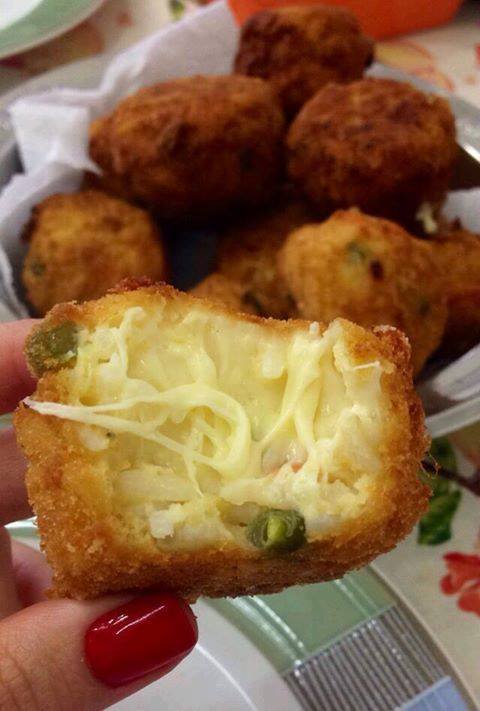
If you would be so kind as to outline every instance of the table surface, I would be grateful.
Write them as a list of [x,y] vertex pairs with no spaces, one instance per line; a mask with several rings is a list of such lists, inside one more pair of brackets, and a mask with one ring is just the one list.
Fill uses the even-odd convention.
[[[433,632],[462,673],[480,701],[480,675],[477,670],[480,647],[480,542],[478,496],[463,488],[461,503],[453,521],[451,538],[436,546],[419,545],[416,532],[394,551],[378,560],[375,566],[414,607]],[[9,90],[35,75],[75,60],[123,49],[163,25],[197,9],[198,5],[190,0],[107,0],[100,10],[81,24],[55,40],[19,55],[0,61],[0,93]],[[451,24],[419,33],[378,43],[377,56],[380,61],[418,76],[447,89],[480,107],[480,1],[466,2]],[[458,470],[463,474],[480,477],[480,423],[452,436],[449,443],[454,445]]]

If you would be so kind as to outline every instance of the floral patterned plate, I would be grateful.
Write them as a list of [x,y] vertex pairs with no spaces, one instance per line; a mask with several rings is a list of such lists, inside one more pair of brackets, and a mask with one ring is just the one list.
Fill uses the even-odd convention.
[[404,597],[434,633],[441,644],[469,682],[476,697],[480,701],[479,653],[480,647],[480,422],[448,437],[433,441],[432,452],[441,466],[440,474],[431,481],[433,492],[428,512],[412,535],[393,551],[377,560],[373,567]]

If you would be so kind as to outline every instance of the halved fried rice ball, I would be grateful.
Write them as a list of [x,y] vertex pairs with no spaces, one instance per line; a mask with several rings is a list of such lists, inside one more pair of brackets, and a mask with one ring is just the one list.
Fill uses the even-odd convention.
[[163,285],[141,286],[127,284],[118,292],[81,305],[67,304],[56,307],[29,337],[26,349],[30,364],[40,378],[35,393],[20,406],[15,416],[16,433],[28,459],[27,484],[45,552],[54,572],[53,594],[85,598],[115,591],[155,586],[173,590],[189,598],[275,592],[288,585],[332,579],[360,566],[395,545],[410,530],[427,505],[429,490],[418,478],[419,464],[428,445],[421,405],[413,389],[405,336],[391,327],[369,331],[341,319],[327,326],[301,321],[274,321],[238,313]]

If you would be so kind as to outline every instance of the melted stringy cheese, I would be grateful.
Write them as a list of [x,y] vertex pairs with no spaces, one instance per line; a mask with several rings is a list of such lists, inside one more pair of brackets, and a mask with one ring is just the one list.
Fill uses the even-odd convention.
[[232,540],[246,545],[245,526],[262,507],[294,509],[304,515],[309,539],[322,534],[337,522],[361,513],[382,466],[377,453],[382,435],[383,396],[380,385],[381,374],[394,366],[385,362],[354,363],[345,343],[341,322],[334,322],[322,336],[315,325],[286,337],[259,324],[244,322],[199,307],[179,315],[179,307],[168,302],[152,311],[139,306],[129,308],[117,324],[108,323],[81,332],[76,365],[62,374],[68,379],[69,403],[53,403],[27,399],[27,404],[40,413],[81,423],[78,432],[80,444],[104,459],[113,476],[113,500],[120,515],[144,520],[160,546],[190,548]]

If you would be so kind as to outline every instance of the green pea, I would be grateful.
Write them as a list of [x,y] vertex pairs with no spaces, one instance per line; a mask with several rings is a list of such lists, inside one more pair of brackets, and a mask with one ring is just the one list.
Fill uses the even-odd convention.
[[40,276],[44,273],[46,268],[44,264],[38,261],[32,261],[30,265],[30,269],[32,273],[36,276]]
[[40,329],[34,332],[28,339],[26,349],[28,359],[35,372],[39,375],[41,375],[48,370],[57,370],[62,367],[72,365],[77,354],[78,340],[78,328],[76,324],[70,321],[65,321],[64,323],[47,330]]
[[287,552],[296,550],[306,543],[305,526],[304,518],[294,510],[269,509],[259,514],[247,527],[247,538],[255,547],[274,552]]
[[369,248],[355,241],[350,241],[346,246],[349,261],[352,263],[357,263],[357,264],[365,262],[370,255],[372,254]]

